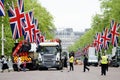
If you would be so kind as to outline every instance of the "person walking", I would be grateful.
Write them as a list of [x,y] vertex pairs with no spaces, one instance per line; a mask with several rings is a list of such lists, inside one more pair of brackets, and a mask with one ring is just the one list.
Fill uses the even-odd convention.
[[90,69],[87,67],[88,63],[88,57],[87,59],[86,55],[84,55],[83,66],[84,64],[83,71],[84,72],[85,72],[87,68],[88,72]]
[[72,56],[71,55],[69,59],[70,67],[70,72],[71,70],[74,71],[74,66],[73,65],[74,61],[74,57]]
[[2,69],[1,73],[2,71],[3,73],[5,69],[8,69],[8,72],[10,72],[7,62],[7,60],[3,54],[1,57]]
[[23,71],[26,72],[26,60],[24,60],[23,65]]
[[21,57],[19,55],[17,61],[18,73],[21,69],[21,66],[22,62],[21,61]]
[[107,66],[108,62],[107,55],[106,57],[104,53],[103,56],[101,58],[101,75],[106,75]]

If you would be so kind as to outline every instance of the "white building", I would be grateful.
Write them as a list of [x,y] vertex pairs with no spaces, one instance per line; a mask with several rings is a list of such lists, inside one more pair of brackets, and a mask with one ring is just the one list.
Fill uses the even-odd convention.
[[57,38],[61,39],[62,43],[62,48],[63,50],[67,50],[67,47],[73,44],[76,40],[80,38],[80,36],[84,33],[82,32],[74,32],[72,28],[66,28],[62,30],[58,30],[57,29],[55,38]]

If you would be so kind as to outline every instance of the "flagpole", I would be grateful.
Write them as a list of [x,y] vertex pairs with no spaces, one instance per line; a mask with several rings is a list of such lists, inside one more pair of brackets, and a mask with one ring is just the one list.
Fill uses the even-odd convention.
[[4,55],[4,40],[5,42],[4,35],[4,29],[3,20],[3,16],[2,18],[2,40],[1,38],[2,42],[2,55]]

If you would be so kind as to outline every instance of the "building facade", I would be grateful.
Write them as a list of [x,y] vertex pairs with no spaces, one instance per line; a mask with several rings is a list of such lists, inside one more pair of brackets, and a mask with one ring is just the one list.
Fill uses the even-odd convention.
[[61,39],[62,43],[62,48],[63,50],[67,50],[67,49],[70,45],[74,44],[74,42],[80,38],[82,34],[83,36],[84,32],[74,32],[72,28],[67,28],[60,30],[58,29],[56,32],[55,38],[57,38]]

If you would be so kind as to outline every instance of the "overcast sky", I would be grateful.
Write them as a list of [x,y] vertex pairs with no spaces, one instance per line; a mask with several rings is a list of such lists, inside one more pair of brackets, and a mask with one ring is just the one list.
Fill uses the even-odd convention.
[[60,29],[63,28],[73,28],[74,31],[83,31],[87,28],[90,28],[91,27],[92,15],[93,17],[96,13],[100,13],[100,4],[99,0],[39,0],[39,1],[43,7],[45,7],[47,10],[48,11],[53,15],[54,19],[54,23],[56,27]]

